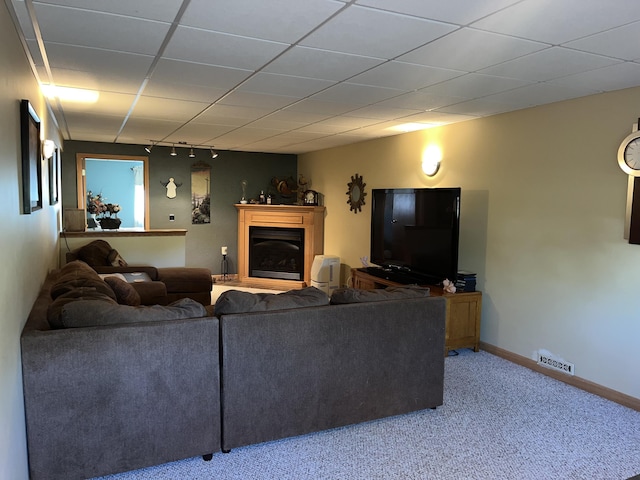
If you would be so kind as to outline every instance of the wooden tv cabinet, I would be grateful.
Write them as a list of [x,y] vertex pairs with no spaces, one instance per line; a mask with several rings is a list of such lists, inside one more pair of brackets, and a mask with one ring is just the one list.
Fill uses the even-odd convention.
[[[459,292],[452,294],[443,292],[442,287],[431,285],[424,285],[429,287],[432,296],[443,296],[446,300],[446,318],[444,355],[448,355],[449,351],[461,348],[472,348],[475,352],[479,351],[482,293],[478,291],[472,292]],[[385,288],[389,286],[398,286],[402,284],[371,275],[359,269],[351,269],[352,284],[354,288],[366,289]]]

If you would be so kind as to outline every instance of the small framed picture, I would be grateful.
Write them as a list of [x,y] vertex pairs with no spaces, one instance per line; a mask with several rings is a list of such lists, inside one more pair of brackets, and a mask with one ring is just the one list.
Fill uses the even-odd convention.
[[42,159],[40,135],[41,122],[35,111],[28,100],[22,100],[20,104],[21,132],[22,174],[22,205],[24,214],[30,214],[35,211],[41,209],[43,204],[42,195]]

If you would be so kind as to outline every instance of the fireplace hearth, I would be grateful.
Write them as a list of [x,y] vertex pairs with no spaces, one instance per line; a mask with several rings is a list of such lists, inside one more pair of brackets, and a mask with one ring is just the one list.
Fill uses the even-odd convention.
[[294,280],[302,280],[304,272],[304,229],[296,228],[277,228],[252,226],[249,230],[249,272],[252,277]]

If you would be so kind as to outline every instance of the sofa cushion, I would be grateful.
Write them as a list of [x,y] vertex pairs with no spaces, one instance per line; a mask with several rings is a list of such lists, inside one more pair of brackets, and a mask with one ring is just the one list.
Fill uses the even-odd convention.
[[353,288],[343,288],[335,290],[332,294],[330,300],[330,304],[338,304],[357,303],[382,301],[396,299],[418,298],[429,296],[430,291],[428,287],[412,286],[390,287],[383,289],[366,290]]
[[204,317],[208,315],[206,309],[199,303],[189,298],[185,298],[166,306],[155,305],[151,306],[139,306],[119,305],[114,302],[109,302],[92,299],[80,299],[67,303],[61,308],[55,328],[77,328],[123,324]]
[[109,243],[103,240],[95,240],[77,250],[77,258],[85,262],[91,266],[110,266],[111,264],[108,259],[110,253],[113,250]]
[[141,304],[141,298],[138,292],[133,286],[117,276],[106,276],[104,280],[111,288],[115,294],[117,302],[124,305],[137,306]]
[[236,290],[227,290],[220,295],[215,303],[214,310],[216,316],[220,316],[226,314],[252,312],[300,308],[312,306],[323,306],[329,304],[329,300],[326,294],[320,290],[314,287],[309,287],[298,290],[292,290],[278,294],[258,293],[253,293]]
[[62,268],[52,285],[51,290],[51,296],[54,300],[60,296],[70,292],[77,288],[91,288],[98,292],[108,296],[115,300],[116,296],[111,287],[103,281],[93,269],[85,263],[81,261],[75,261],[67,264]]

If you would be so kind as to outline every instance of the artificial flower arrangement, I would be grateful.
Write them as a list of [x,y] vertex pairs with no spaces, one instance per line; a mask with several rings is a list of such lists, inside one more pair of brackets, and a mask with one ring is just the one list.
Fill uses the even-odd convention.
[[120,204],[105,203],[101,193],[94,195],[91,191],[87,191],[87,213],[96,215],[96,221],[100,223],[101,228],[106,229],[118,229],[121,223],[121,220],[117,218],[117,214],[121,209]]

